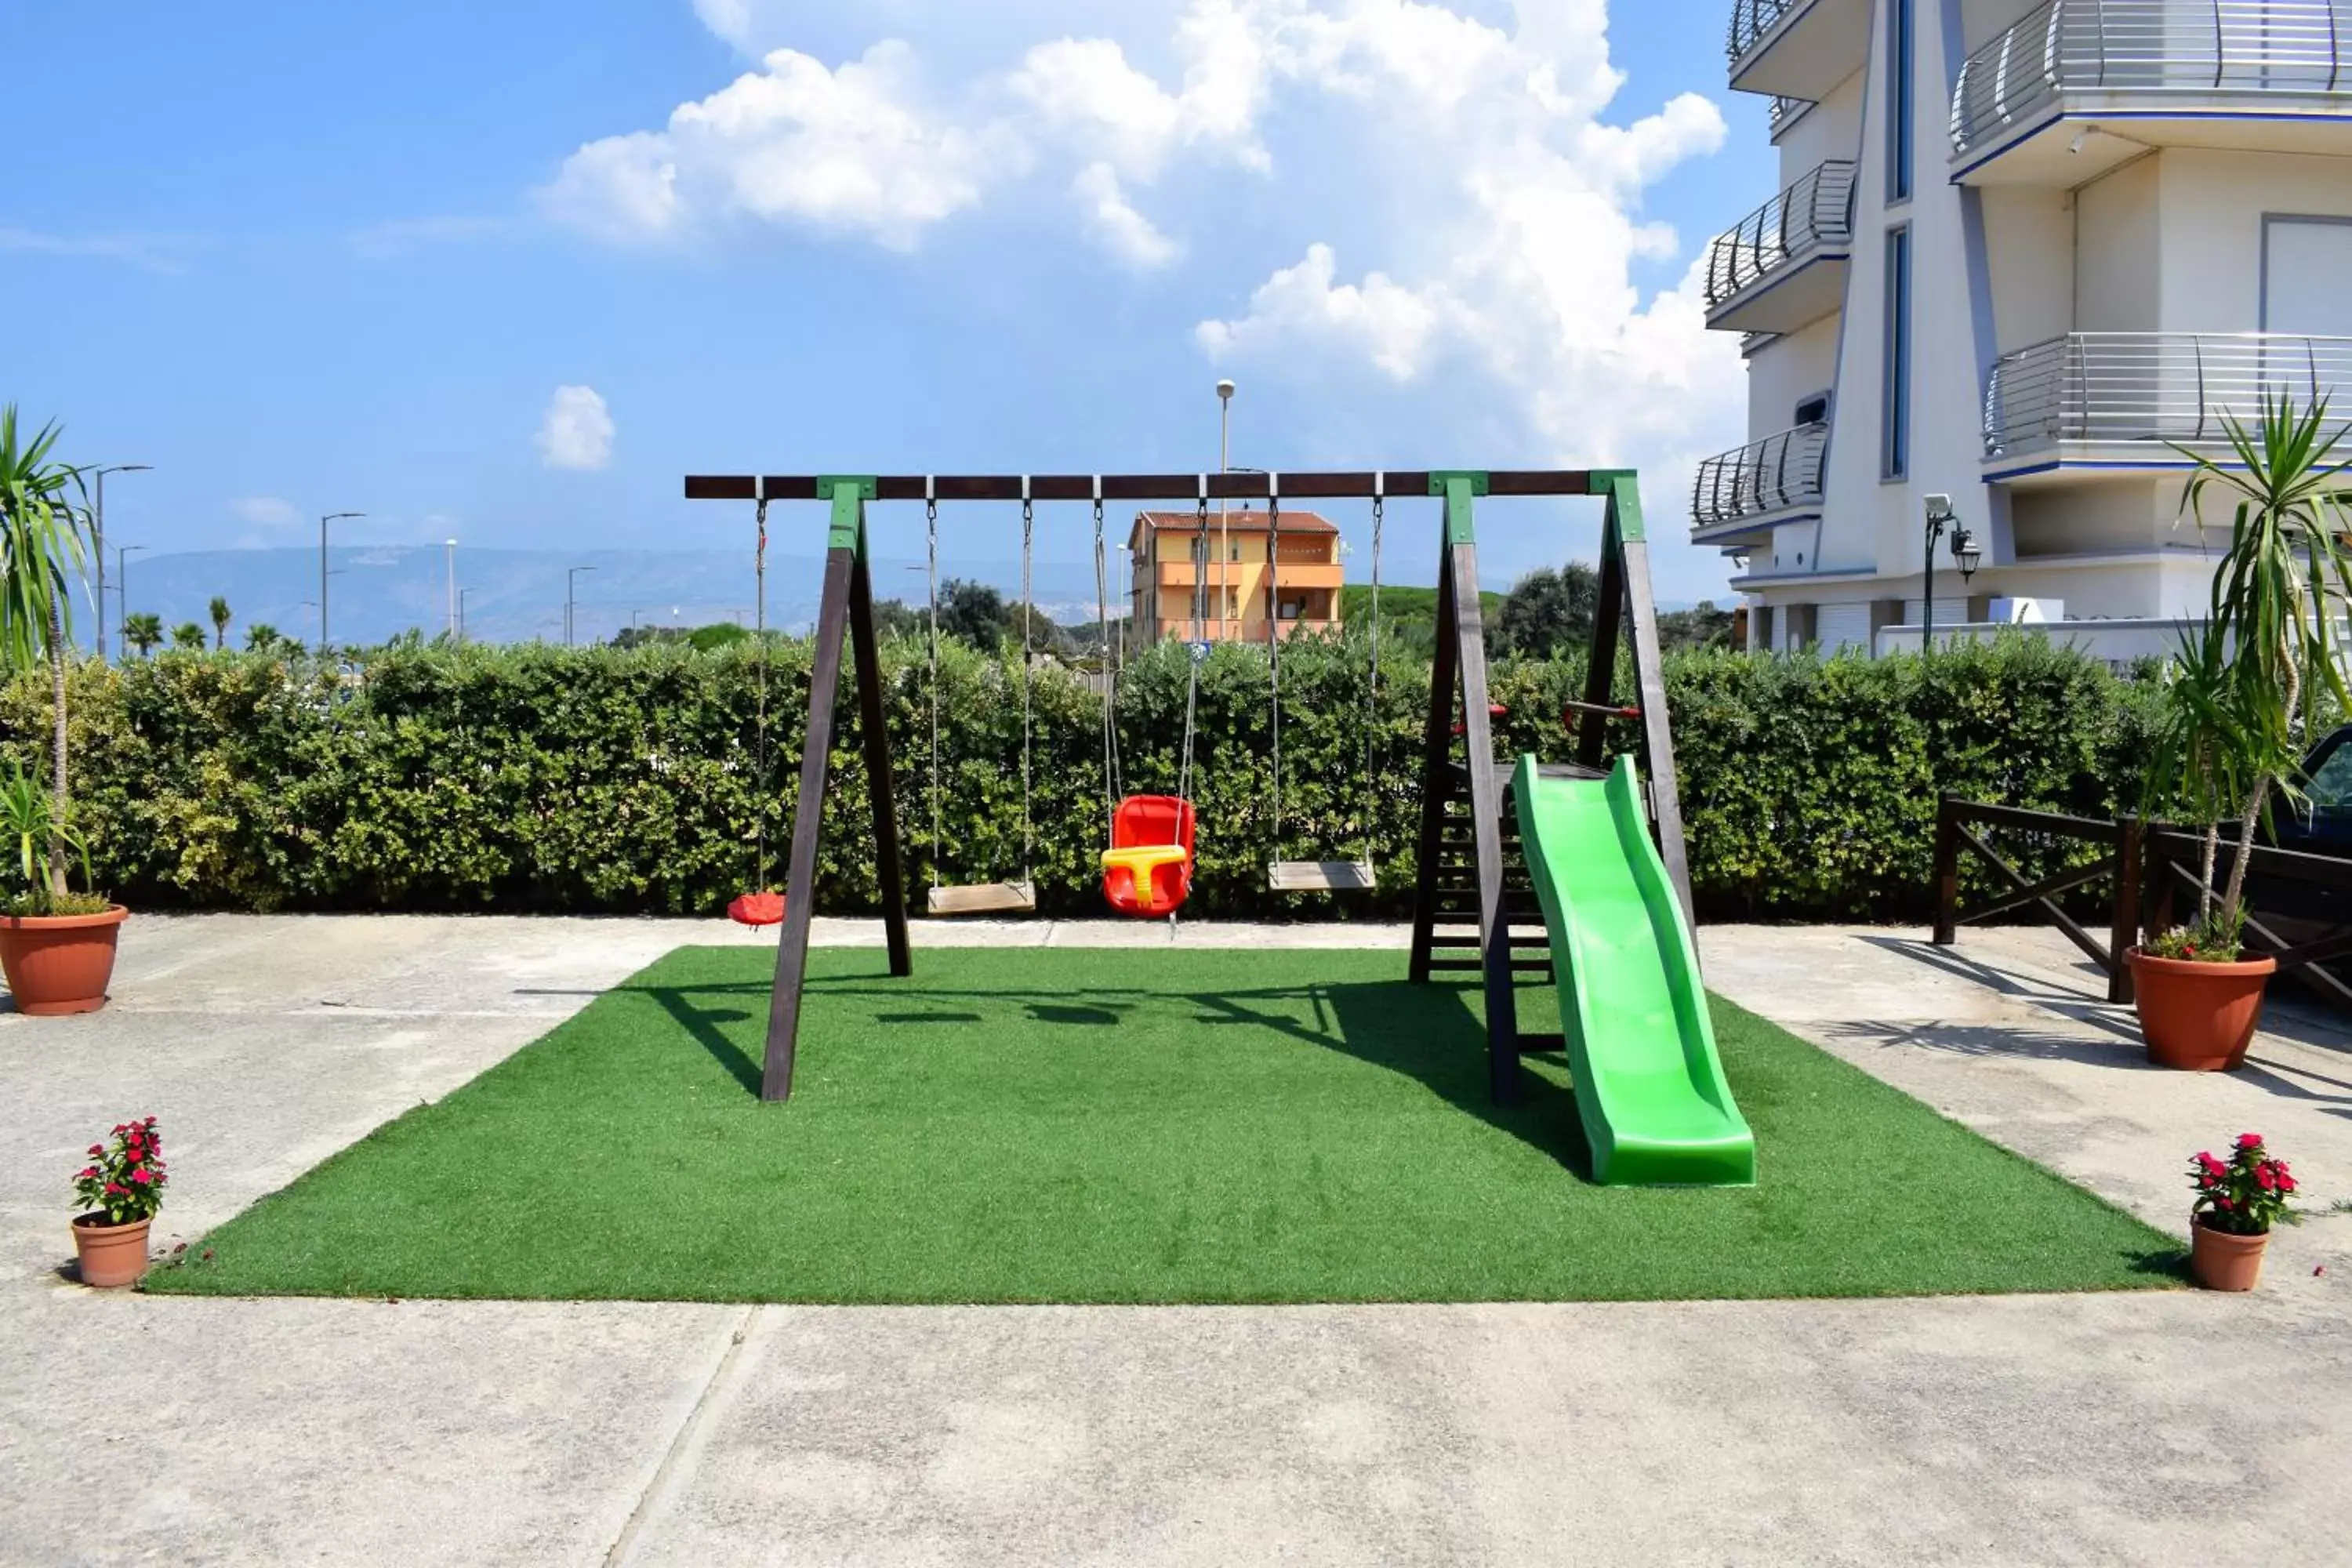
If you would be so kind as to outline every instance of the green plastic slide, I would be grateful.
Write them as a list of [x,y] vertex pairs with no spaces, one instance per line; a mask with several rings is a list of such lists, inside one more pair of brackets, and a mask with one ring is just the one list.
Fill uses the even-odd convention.
[[1648,829],[1640,782],[1628,755],[1602,780],[1548,777],[1532,755],[1521,758],[1512,782],[1517,814],[1559,980],[1560,1009],[1579,1110],[1590,1144],[1594,1178],[1604,1184],[1746,1185],[1756,1181],[1754,1140],[1724,1080],[1688,923]]

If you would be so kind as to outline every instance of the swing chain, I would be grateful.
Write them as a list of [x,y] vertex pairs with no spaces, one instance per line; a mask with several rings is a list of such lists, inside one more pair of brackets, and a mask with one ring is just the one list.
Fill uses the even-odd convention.
[[755,612],[758,647],[755,729],[756,736],[755,892],[768,889],[767,818],[769,807],[768,691],[768,650],[764,629],[764,582],[768,502],[762,482],[756,503]]
[[1272,749],[1275,860],[1281,859],[1284,834],[1283,773],[1281,746],[1280,643],[1280,610],[1278,571],[1279,500],[1278,477],[1269,474],[1267,608],[1272,723]]
[[1194,552],[1193,645],[1187,652],[1188,685],[1177,796],[1186,801],[1192,800],[1191,780],[1194,759],[1197,700],[1202,649],[1206,647],[1204,633],[1209,535],[1208,481],[1205,473],[1199,478]]
[[1371,563],[1370,657],[1365,742],[1365,795],[1363,833],[1363,862],[1371,865],[1380,798],[1378,765],[1385,757],[1385,748],[1379,746],[1381,732],[1380,691],[1380,593],[1385,494],[1385,473],[1375,473],[1372,504],[1372,560]]
[[927,590],[929,617],[929,718],[930,763],[929,774],[931,814],[931,885],[936,890],[940,885],[940,866],[944,856],[942,796],[940,778],[940,709],[937,542],[938,508],[935,479],[926,477]]
[[1097,618],[1103,701],[1104,783],[1107,815],[1107,839],[1115,833],[1117,802],[1121,795],[1116,719],[1118,671],[1113,661],[1108,599],[1108,584],[1104,507],[1099,476],[1095,480],[1093,507],[1094,558],[1097,592]]
[[1034,510],[1029,476],[1022,479],[1022,606],[1023,639],[1022,686],[1023,704],[1023,780],[1024,878],[1034,884],[1034,830],[1032,768],[1033,689],[1032,657],[1034,611],[1032,604],[1032,553],[1034,531]]

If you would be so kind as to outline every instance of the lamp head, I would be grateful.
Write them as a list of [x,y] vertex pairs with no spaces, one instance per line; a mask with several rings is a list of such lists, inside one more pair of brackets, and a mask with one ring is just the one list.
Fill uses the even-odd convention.
[[1957,514],[1950,495],[1942,493],[1930,493],[1924,498],[1926,519],[1929,524],[1941,527],[1955,521]]
[[1952,554],[1963,576],[1964,582],[1971,578],[1981,563],[1981,551],[1969,530],[1964,527],[1954,531],[1951,542]]
[[1229,402],[1234,395],[1237,389],[1234,382],[1229,379],[1221,379],[1216,385],[1216,391],[1221,402]]

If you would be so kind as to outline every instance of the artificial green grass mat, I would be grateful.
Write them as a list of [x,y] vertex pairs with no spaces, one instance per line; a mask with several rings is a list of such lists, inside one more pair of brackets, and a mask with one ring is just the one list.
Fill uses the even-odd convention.
[[[1408,984],[1403,953],[1227,951],[928,950],[909,979],[890,979],[878,952],[813,952],[794,1100],[762,1105],[756,1093],[772,957],[758,949],[681,949],[449,1097],[405,1114],[224,1226],[149,1284],[170,1292],[849,1302],[1195,1302],[1717,1298],[2081,1289],[2170,1282],[2174,1240],[1754,1016],[1718,1000],[1715,1015],[1726,1071],[1759,1143],[1754,1189],[1641,1190],[1591,1185],[1564,1060],[1532,1058],[1522,1105],[1490,1106],[1476,989]],[[1552,992],[1522,989],[1522,1028],[1558,1028]]]

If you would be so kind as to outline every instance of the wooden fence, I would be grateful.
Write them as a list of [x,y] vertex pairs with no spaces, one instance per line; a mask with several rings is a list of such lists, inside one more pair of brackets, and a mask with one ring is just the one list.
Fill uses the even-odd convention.
[[[1943,797],[1938,805],[1934,862],[1936,915],[1932,941],[1951,946],[1958,927],[2020,911],[2056,926],[2106,974],[2111,1003],[2133,1000],[2132,976],[2124,954],[2146,933],[2168,930],[2194,907],[2203,887],[2201,831],[2125,816],[2110,821]],[[2255,845],[2247,866],[2244,941],[2247,952],[2274,957],[2282,973],[2293,973],[2337,1004],[2352,1006],[2352,986],[2324,966],[2352,958],[2352,859]],[[2105,852],[2091,862],[2033,880],[1999,852],[1989,835],[1993,829],[2100,846]],[[2106,882],[2107,931],[2104,941],[2060,905],[2061,896]],[[2001,888],[1984,900],[1963,908],[1959,899],[1962,856],[1972,856],[1990,870]],[[2225,835],[2214,871],[2215,896],[2225,888],[2236,854]]]

